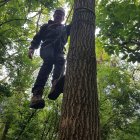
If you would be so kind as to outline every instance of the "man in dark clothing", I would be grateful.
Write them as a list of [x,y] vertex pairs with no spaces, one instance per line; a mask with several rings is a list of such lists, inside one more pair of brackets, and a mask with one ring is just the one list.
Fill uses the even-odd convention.
[[64,51],[63,53],[64,45],[66,44],[68,36],[69,36],[70,32],[70,25],[65,26],[62,24],[61,24],[64,19],[65,13],[64,9],[63,8],[60,8],[56,9],[53,16],[54,20],[49,20],[47,24],[45,24],[41,27],[39,32],[35,35],[31,43],[31,47],[29,49],[29,57],[31,60],[35,49],[37,49],[42,41],[40,52],[40,55],[43,60],[43,65],[42,65],[37,77],[36,81],[32,90],[33,95],[31,99],[30,108],[32,108],[39,109],[44,108],[45,104],[44,100],[42,98],[44,88],[45,84],[48,79],[48,77],[52,70],[54,64],[52,82],[52,86],[54,82],[55,84],[57,80],[57,79],[63,76],[64,70],[65,61],[64,56]]

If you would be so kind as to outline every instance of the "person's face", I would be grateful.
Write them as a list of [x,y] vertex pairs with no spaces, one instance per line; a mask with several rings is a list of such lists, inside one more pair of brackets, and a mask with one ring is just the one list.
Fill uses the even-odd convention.
[[57,10],[57,12],[56,10],[53,16],[54,17],[54,21],[59,23],[63,22],[65,14],[64,16],[64,13],[61,11]]

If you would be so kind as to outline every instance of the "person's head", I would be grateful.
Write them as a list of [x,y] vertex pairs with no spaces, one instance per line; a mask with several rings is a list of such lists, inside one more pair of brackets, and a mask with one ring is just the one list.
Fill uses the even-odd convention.
[[54,21],[60,23],[62,23],[64,19],[65,15],[65,10],[62,8],[57,8],[54,13],[53,18],[54,16]]

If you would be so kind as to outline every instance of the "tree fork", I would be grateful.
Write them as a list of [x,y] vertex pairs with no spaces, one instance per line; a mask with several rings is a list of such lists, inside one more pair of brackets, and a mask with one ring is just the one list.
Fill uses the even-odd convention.
[[63,100],[62,109],[62,114],[60,122],[59,135],[59,140],[100,140],[99,122],[98,99],[97,91],[96,72],[96,67],[95,44],[95,0],[75,0],[74,5],[74,13],[72,21],[71,36],[70,46],[68,55],[66,75]]

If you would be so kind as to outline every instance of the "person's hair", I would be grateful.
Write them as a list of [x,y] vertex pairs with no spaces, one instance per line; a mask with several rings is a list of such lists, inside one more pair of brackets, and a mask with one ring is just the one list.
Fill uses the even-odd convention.
[[56,8],[55,12],[57,11],[61,11],[65,16],[65,10],[61,7],[57,8]]

